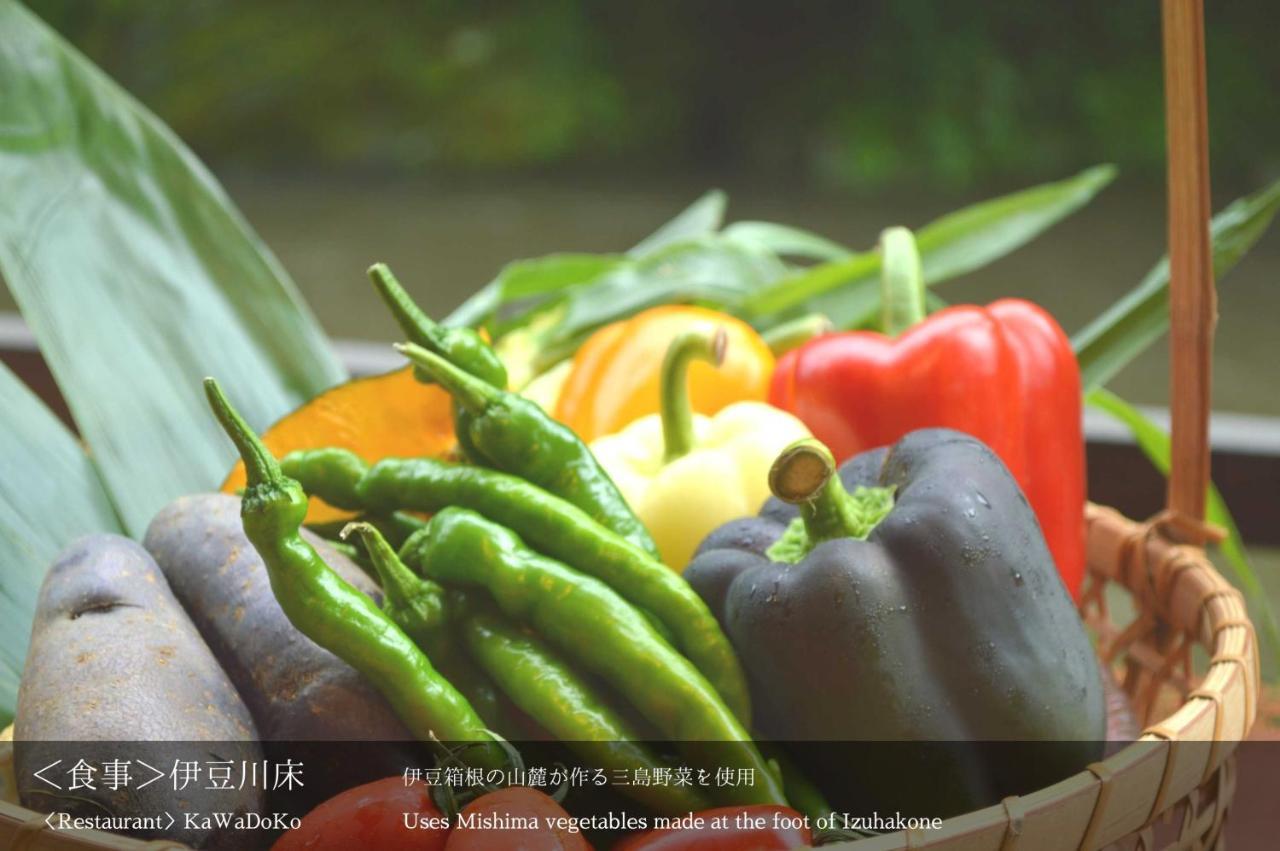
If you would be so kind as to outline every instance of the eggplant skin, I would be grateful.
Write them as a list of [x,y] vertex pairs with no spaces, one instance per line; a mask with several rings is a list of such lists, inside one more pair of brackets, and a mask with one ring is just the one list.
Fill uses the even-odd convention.
[[[161,510],[149,526],[144,541],[182,604],[242,695],[265,741],[405,741],[413,738],[373,686],[353,668],[303,635],[292,625],[274,597],[264,563],[242,530],[239,498],[221,493],[181,497]],[[380,602],[380,590],[357,565],[308,532],[303,532],[328,564],[347,581]]]
[[[79,539],[62,552],[49,570],[40,591],[29,650],[19,690],[14,739],[15,766],[22,804],[42,812],[66,812],[74,816],[152,816],[169,811],[177,821],[163,836],[200,848],[251,848],[257,839],[230,830],[185,828],[183,812],[229,811],[236,814],[263,813],[262,789],[206,790],[202,782],[178,791],[166,780],[139,787],[151,775],[135,761],[142,760],[159,769],[171,767],[174,760],[253,762],[263,759],[253,720],[237,692],[169,588],[159,568],[143,548],[127,538],[102,533]],[[68,791],[65,770],[81,759],[99,768],[97,788]],[[133,761],[132,782],[112,791],[102,780],[102,764],[114,759]],[[52,775],[65,789],[61,792],[34,778],[34,774],[60,758],[64,762]],[[138,832],[140,838],[159,838],[159,833]]]

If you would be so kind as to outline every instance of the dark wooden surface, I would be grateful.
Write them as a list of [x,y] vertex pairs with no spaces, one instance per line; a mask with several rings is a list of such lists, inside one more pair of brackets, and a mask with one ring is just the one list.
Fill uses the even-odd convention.
[[[1230,508],[1245,541],[1254,545],[1280,546],[1280,456],[1261,446],[1251,451],[1213,451],[1212,456],[1212,477]],[[1145,518],[1159,511],[1164,506],[1166,491],[1165,481],[1135,445],[1090,439],[1087,445],[1089,497],[1092,501],[1114,507],[1130,518]]]

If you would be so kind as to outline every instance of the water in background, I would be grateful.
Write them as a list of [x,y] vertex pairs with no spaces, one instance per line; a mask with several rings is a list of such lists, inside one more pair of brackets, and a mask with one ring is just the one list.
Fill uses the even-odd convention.
[[[374,261],[387,261],[429,312],[441,316],[493,276],[507,260],[561,251],[621,251],[638,241],[709,187],[693,180],[623,183],[580,179],[474,184],[451,182],[231,177],[226,186],[260,234],[279,256],[328,332],[335,337],[392,341],[398,334],[369,287],[363,271]],[[1076,215],[1010,257],[972,275],[942,284],[938,293],[951,302],[985,302],[1007,294],[1032,298],[1052,312],[1070,334],[1136,283],[1165,250],[1164,192],[1160,186],[1134,187],[1121,181]],[[1275,330],[1280,313],[1280,229],[1274,228],[1221,286],[1214,383],[1216,409],[1280,415],[1272,365],[1280,358],[1280,339]],[[730,194],[729,219],[767,219],[806,227],[856,248],[873,245],[882,227],[895,224],[917,227],[958,206],[1017,187],[1004,187],[962,197],[907,191],[870,198],[821,194],[727,181],[719,185]],[[1113,381],[1112,388],[1133,402],[1163,405],[1167,399],[1167,353],[1162,345],[1154,347]],[[1217,208],[1246,190],[1218,191]],[[7,293],[0,293],[0,309],[14,309]]]

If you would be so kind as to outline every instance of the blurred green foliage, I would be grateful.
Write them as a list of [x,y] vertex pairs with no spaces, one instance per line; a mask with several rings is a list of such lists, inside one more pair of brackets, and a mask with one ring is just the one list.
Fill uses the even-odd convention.
[[[228,0],[30,0],[32,8],[144,101],[204,156],[215,162],[261,167],[489,170],[571,168],[745,171],[826,185],[863,187],[926,181],[956,188],[993,180],[1025,180],[1106,159],[1131,174],[1162,174],[1163,153],[1159,10],[1154,2],[960,3],[941,0],[812,0],[795,5],[743,0],[654,0],[642,4],[589,0],[437,0],[366,3]],[[1280,168],[1273,140],[1280,136],[1280,52],[1273,46],[1277,12],[1271,0],[1209,4],[1207,30],[1215,174],[1255,180]]]

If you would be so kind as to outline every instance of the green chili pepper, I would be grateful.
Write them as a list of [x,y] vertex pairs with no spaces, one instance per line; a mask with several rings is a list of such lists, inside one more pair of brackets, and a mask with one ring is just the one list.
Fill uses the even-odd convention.
[[416,365],[430,372],[439,384],[471,415],[469,439],[498,468],[520,476],[578,506],[592,518],[655,557],[659,556],[656,544],[593,454],[574,432],[545,413],[541,407],[519,395],[490,387],[441,357],[421,347],[411,344],[397,347]]
[[[441,326],[429,318],[412,300],[386,265],[379,262],[368,269],[369,277],[403,331],[411,342],[437,354],[490,386],[505,389],[508,383],[507,371],[501,359],[476,331],[470,328]],[[434,373],[415,368],[415,372],[420,379],[429,383],[435,380]]]
[[214,414],[239,451],[247,470],[247,486],[243,495],[241,513],[245,533],[265,563],[273,591],[284,612],[299,631],[367,676],[413,733],[424,741],[473,742],[478,746],[467,748],[462,757],[477,766],[499,768],[506,764],[505,757],[468,701],[432,667],[431,662],[406,634],[364,594],[337,575],[299,534],[308,506],[307,496],[299,484],[283,474],[275,458],[235,411],[214,379],[205,379],[205,389]]
[[[744,725],[751,724],[749,689],[739,659],[708,606],[681,577],[641,549],[592,520],[584,511],[517,477],[490,470],[422,458],[381,460],[356,482],[339,486],[357,492],[361,506],[377,513],[403,509],[433,512],[453,505],[471,509],[512,530],[533,548],[599,579],[664,626],[677,646],[713,685]],[[310,459],[311,449],[287,455],[281,463],[289,474],[299,476],[307,490],[325,498],[324,491],[311,489],[333,483],[334,475]],[[342,461],[340,469],[351,476],[357,465]]]
[[384,600],[382,610],[421,648],[429,652],[433,652],[445,625],[444,589],[436,583],[419,577],[407,568],[375,526],[367,522],[351,522],[341,532],[344,540],[354,533],[358,534],[377,573]]
[[459,591],[449,592],[436,583],[419,577],[405,565],[375,526],[366,522],[353,522],[344,527],[343,538],[358,533],[373,566],[383,593],[382,609],[435,663],[442,674],[466,697],[489,728],[497,730],[505,736],[520,728],[500,696],[494,682],[472,663],[455,632],[457,616],[466,609],[465,599]]
[[[367,522],[375,526],[393,547],[399,547],[415,532],[427,525],[426,520],[403,511],[394,511],[386,514],[362,512],[354,518],[305,524],[307,529],[332,543],[339,541],[343,531],[352,521]],[[326,485],[320,483],[314,491],[307,483],[315,481],[313,475],[314,469],[295,476],[286,465],[289,455],[281,460],[282,470],[301,484],[310,497],[322,496],[326,491]],[[305,450],[304,454],[312,451]]]
[[402,546],[404,542],[416,532],[426,527],[428,520],[403,511],[392,511],[382,515],[376,515],[365,518],[395,547]]
[[335,508],[353,511],[361,509],[361,501],[355,490],[355,485],[368,465],[358,456],[349,450],[334,448],[319,448],[300,453],[293,453],[297,479],[311,483],[315,487],[306,487],[308,495],[317,495]]
[[372,565],[360,549],[341,540],[333,540],[326,537],[326,542],[333,550],[349,559],[358,566],[367,574],[373,577],[375,573]]
[[[514,627],[496,612],[480,610],[464,618],[463,631],[473,658],[499,683],[505,693],[521,708],[593,767],[631,772],[639,768],[651,771],[665,764],[644,745],[629,723],[615,712],[589,684],[544,643]],[[668,785],[628,785],[619,789],[661,814],[675,815],[706,809],[710,802],[693,787]]]
[[[475,330],[465,327],[454,328],[441,326],[429,318],[409,296],[385,264],[378,263],[369,269],[368,274],[386,305],[410,341],[435,353],[455,364],[478,379],[494,387],[505,390],[508,385],[508,375],[502,360]],[[455,435],[463,454],[474,463],[489,463],[482,453],[470,440],[471,414],[455,401],[453,408]],[[419,367],[414,367],[415,378],[425,383],[435,383],[433,376]]]
[[402,556],[427,576],[443,583],[486,588],[506,616],[529,624],[573,661],[606,680],[666,736],[679,744],[686,757],[696,764],[751,771],[751,785],[716,790],[724,803],[786,803],[780,784],[742,726],[691,662],[664,642],[642,614],[606,584],[525,547],[515,533],[466,509],[448,508],[435,515],[425,532],[413,537]]

